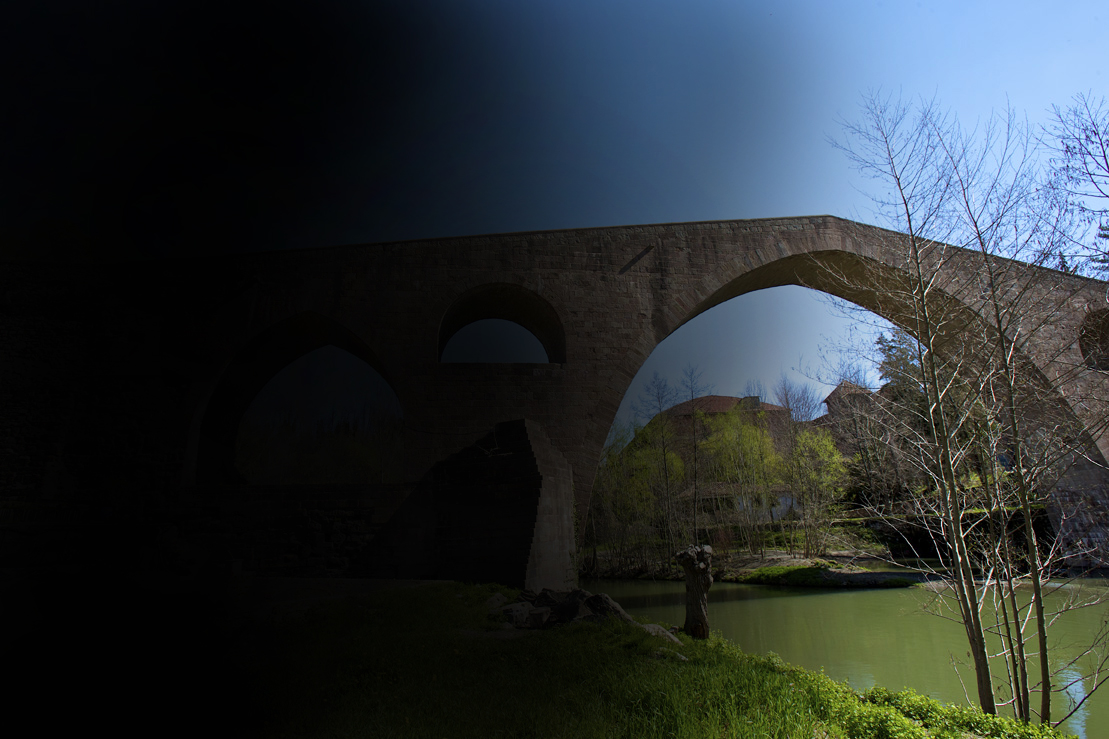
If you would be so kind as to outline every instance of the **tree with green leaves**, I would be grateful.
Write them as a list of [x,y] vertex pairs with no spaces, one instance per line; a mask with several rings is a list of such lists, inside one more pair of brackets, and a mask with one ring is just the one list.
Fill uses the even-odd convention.
[[629,426],[621,425],[615,428],[603,450],[590,501],[589,525],[586,531],[592,550],[591,572],[597,572],[599,567],[598,546],[602,541],[606,544],[611,563],[622,569],[634,566],[646,567],[650,561],[645,550],[651,539],[646,534],[653,529],[655,508],[653,492],[648,481],[650,468],[639,462],[630,448],[637,430]]
[[[789,514],[795,526],[804,516],[803,506],[805,497],[798,468],[794,464],[801,430],[818,415],[821,402],[813,386],[807,383],[795,383],[787,374],[783,373],[774,389],[775,402],[785,410],[785,428],[781,440],[781,452],[784,462],[780,468],[779,479],[789,489],[791,502]],[[791,556],[794,552],[794,534],[791,530],[788,540],[788,548]]]
[[708,421],[710,435],[705,444],[706,456],[712,459],[712,475],[715,480],[728,486],[731,494],[731,508],[738,521],[745,543],[753,555],[762,556],[765,550],[763,525],[768,521],[772,523],[774,506],[777,501],[773,488],[780,463],[772,438],[765,426],[763,412],[752,413],[739,405],[725,413],[718,415]]
[[830,432],[825,429],[802,429],[797,432],[789,455],[782,458],[783,478],[788,480],[797,500],[803,537],[803,557],[813,557],[825,555],[834,506],[841,497],[846,470],[843,457],[835,445]]

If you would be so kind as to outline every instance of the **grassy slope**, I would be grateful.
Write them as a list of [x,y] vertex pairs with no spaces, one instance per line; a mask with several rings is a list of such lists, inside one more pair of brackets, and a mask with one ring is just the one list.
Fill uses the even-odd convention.
[[[267,736],[328,737],[862,737],[966,736],[969,728],[978,736],[1039,737],[1039,730],[985,717],[973,710],[946,709],[915,694],[871,691],[871,702],[826,677],[786,665],[778,659],[750,656],[717,636],[705,642],[674,645],[614,619],[600,624],[583,623],[509,639],[495,638],[506,633],[486,617],[482,605],[497,587],[441,584],[317,607],[302,619],[279,622],[259,631],[242,656],[256,715],[269,717],[263,732]],[[922,718],[937,729],[922,729]]]

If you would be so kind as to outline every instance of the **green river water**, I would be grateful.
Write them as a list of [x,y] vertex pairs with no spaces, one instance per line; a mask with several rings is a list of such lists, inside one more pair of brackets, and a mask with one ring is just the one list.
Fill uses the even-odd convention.
[[[897,690],[907,687],[947,703],[977,704],[967,698],[952,663],[956,663],[969,692],[974,696],[974,678],[961,625],[924,611],[922,605],[936,596],[923,589],[856,590],[810,589],[718,583],[710,589],[709,626],[750,653],[777,652],[786,662],[821,671],[860,690],[877,685]],[[680,626],[684,621],[684,583],[663,581],[583,580],[580,586],[588,591],[608,593],[631,614]],[[1050,644],[1052,664],[1066,664],[1099,630],[1109,608],[1109,603],[1064,613],[1052,628]],[[1061,728],[1084,739],[1109,739],[1109,683],[1086,702]],[[1077,588],[1086,595],[1109,591],[1106,580],[1085,580],[1052,596],[1052,604],[1061,602],[1065,592]],[[1057,718],[1072,710],[1066,698],[1057,694],[1053,699],[1052,714]],[[1089,680],[1075,684],[1068,692],[1075,701],[1081,699],[1092,686]],[[1038,708],[1039,696],[1034,693],[1033,702]],[[998,713],[1012,715],[1006,706]]]

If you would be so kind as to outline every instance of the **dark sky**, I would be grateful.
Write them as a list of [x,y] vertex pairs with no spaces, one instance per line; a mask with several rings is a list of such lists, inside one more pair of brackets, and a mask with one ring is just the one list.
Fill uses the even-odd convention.
[[0,196],[3,255],[69,257],[215,253],[384,240],[422,235],[447,235],[445,224],[426,205],[460,183],[426,183],[421,175],[437,167],[449,138],[484,141],[488,120],[510,102],[514,71],[488,55],[482,27],[459,4],[315,2],[297,9],[284,3],[142,2],[66,2],[6,3],[0,14],[0,81],[4,112],[0,118],[0,158],[4,174]]
[[759,31],[758,19],[709,2],[679,13],[666,3],[365,2],[334,0],[301,4],[246,2],[55,2],[6,3],[0,13],[0,59],[3,111],[0,121],[0,242],[3,256],[65,258],[201,254],[524,230],[734,217],[744,214],[720,185],[737,179],[736,156],[768,157],[770,132],[787,134],[805,108],[788,84],[808,32],[800,31],[785,46]]

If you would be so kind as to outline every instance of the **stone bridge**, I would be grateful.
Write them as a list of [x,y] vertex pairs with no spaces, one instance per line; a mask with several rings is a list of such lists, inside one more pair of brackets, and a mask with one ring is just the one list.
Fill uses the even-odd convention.
[[[788,284],[804,285],[849,299],[901,323],[900,309],[866,286],[840,279],[844,274],[896,281],[902,263],[899,234],[827,216],[558,230],[247,254],[221,258],[74,265],[0,264],[0,484],[3,490],[4,555],[12,567],[57,567],[107,539],[119,555],[161,552],[176,563],[302,574],[400,574],[480,578],[497,557],[513,561],[512,573],[489,576],[530,586],[557,585],[573,579],[573,507],[584,512],[605,438],[635,374],[659,342],[692,317],[744,292]],[[364,359],[390,383],[404,413],[405,479],[391,485],[266,487],[248,485],[235,469],[235,438],[245,409],[270,378],[298,356],[330,344]],[[1059,494],[1055,520],[1072,540],[1084,538],[1106,551],[1109,437],[1104,428],[1109,377],[1104,371],[1108,328],[1105,282],[1039,269],[1043,331],[1029,358],[1045,377],[1067,377],[1054,404],[1090,429],[1093,460],[1076,468]],[[528,328],[546,348],[548,364],[441,364],[443,346],[458,329],[482,318],[504,318]],[[978,284],[971,253],[955,253],[943,272],[944,286],[973,322],[976,305],[958,285]],[[529,503],[502,519],[514,489],[526,489]],[[522,543],[506,536],[509,529],[526,531]],[[397,554],[405,547],[431,554]]]

